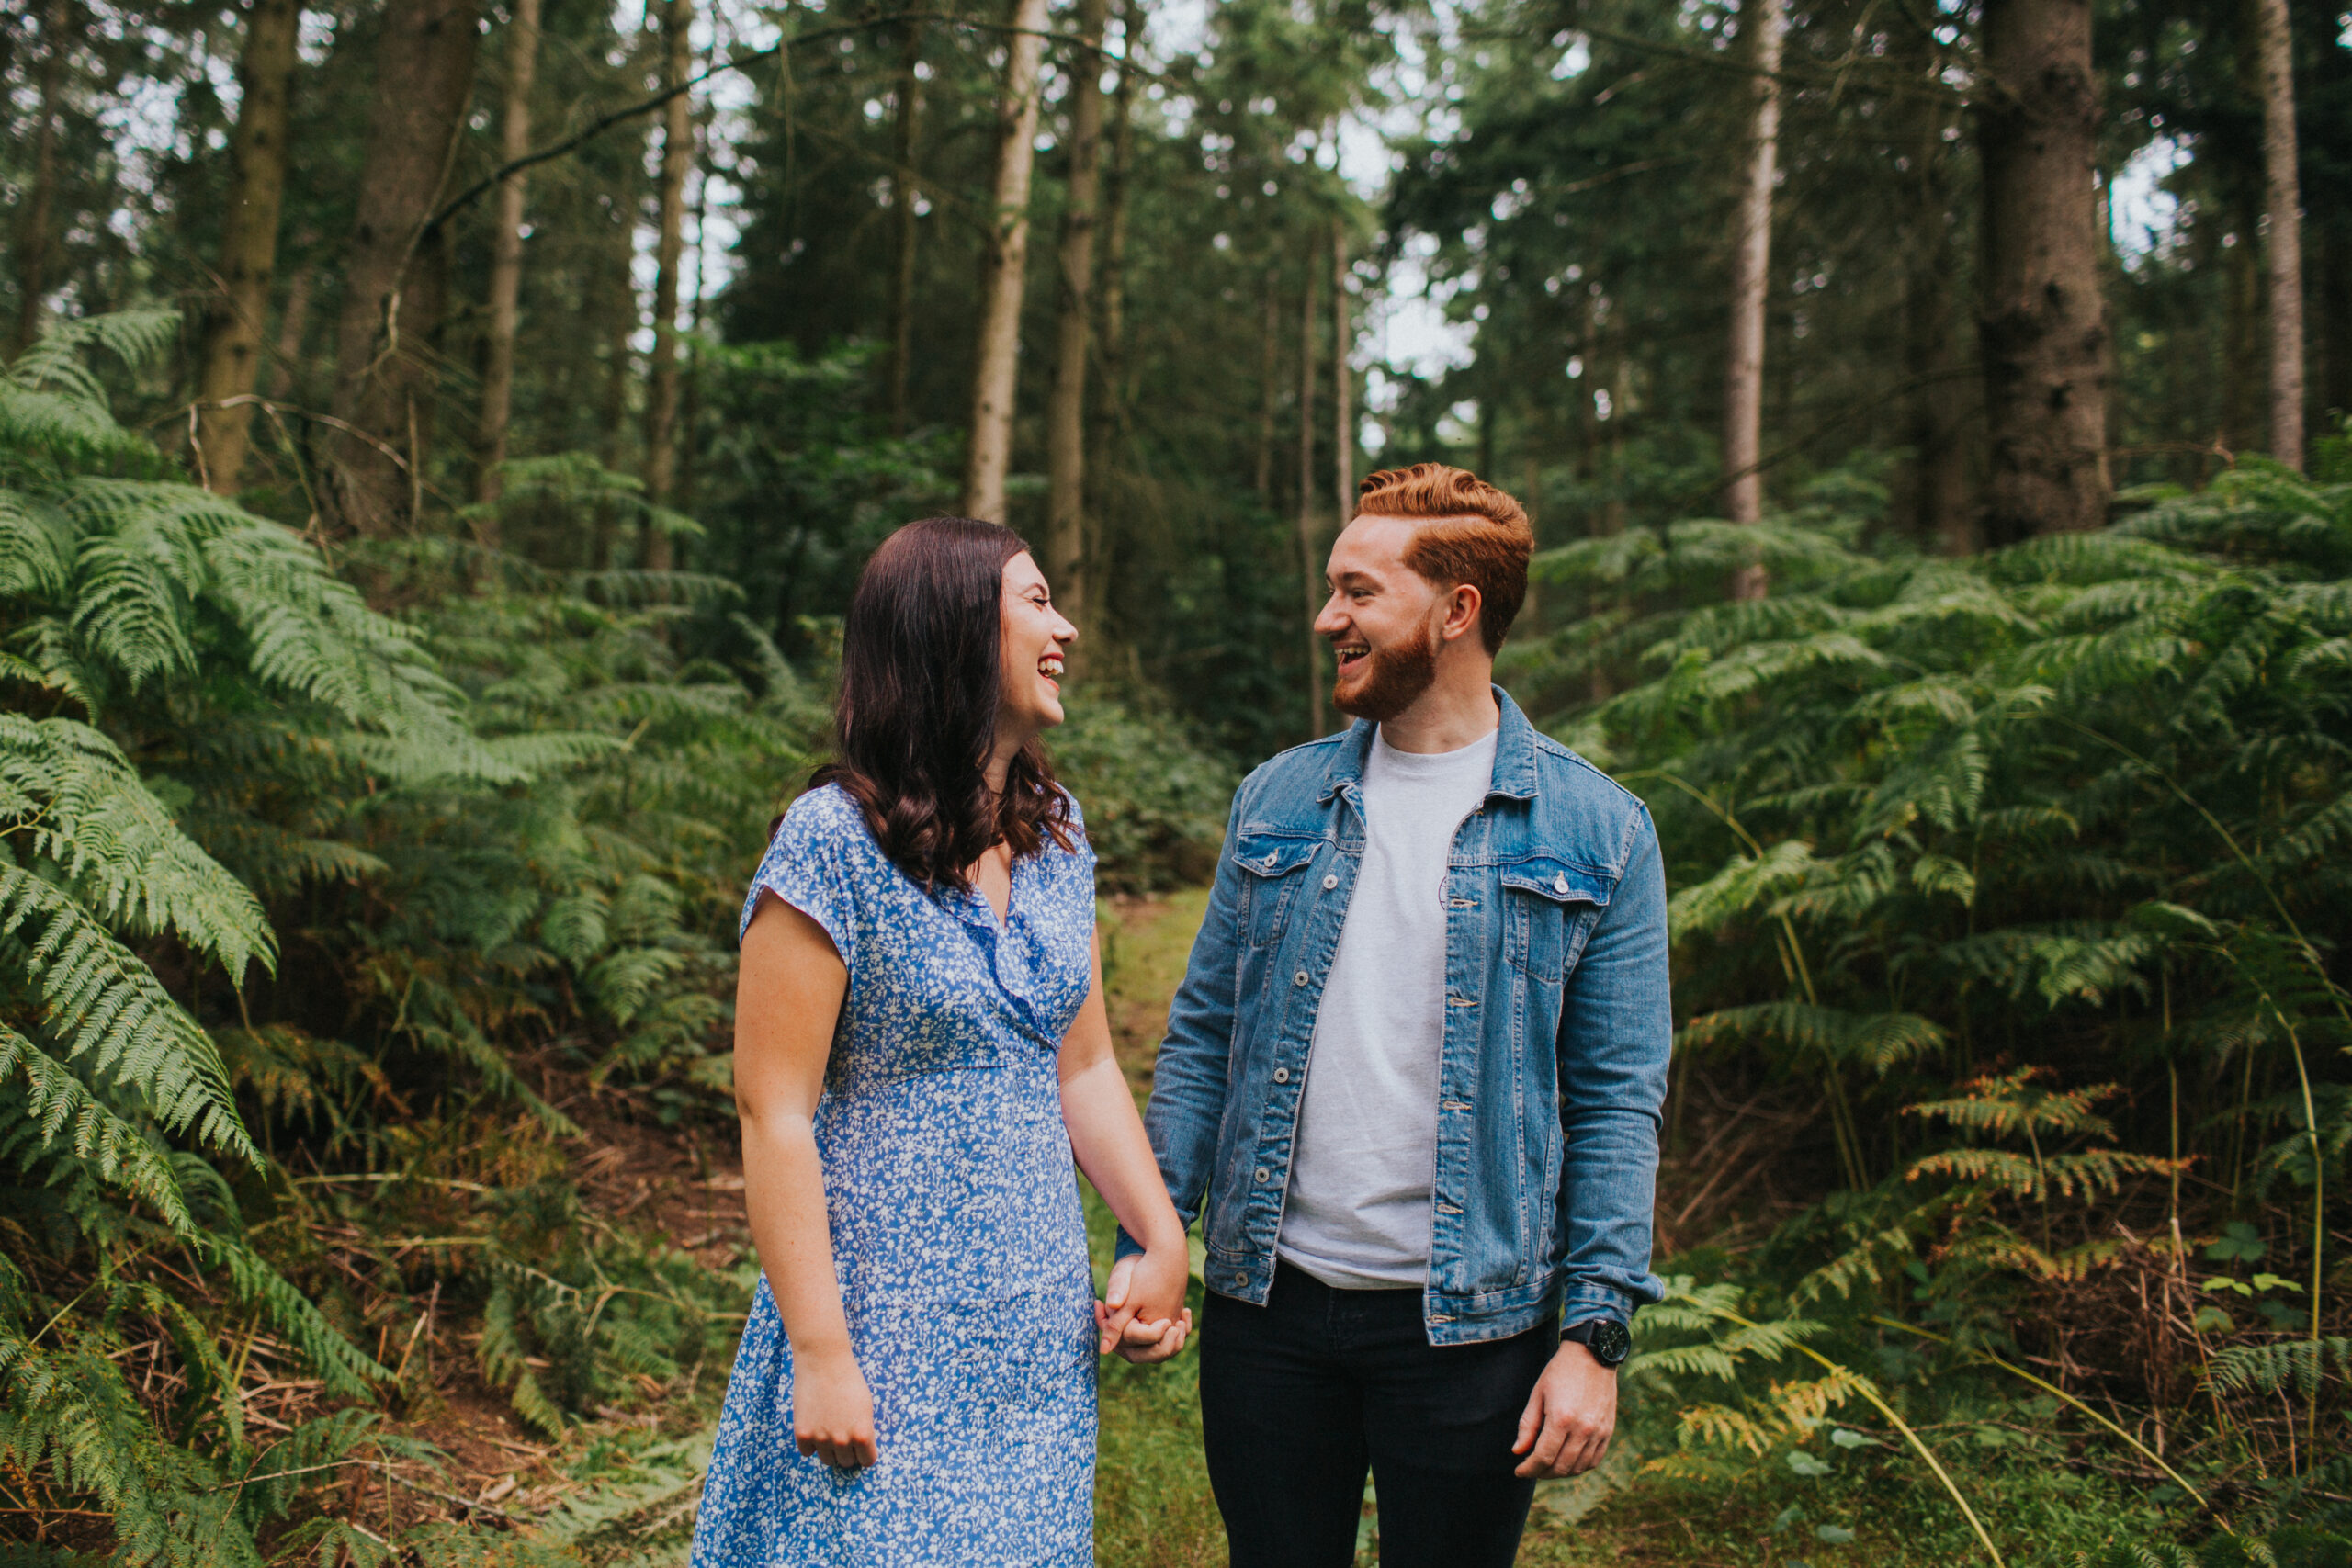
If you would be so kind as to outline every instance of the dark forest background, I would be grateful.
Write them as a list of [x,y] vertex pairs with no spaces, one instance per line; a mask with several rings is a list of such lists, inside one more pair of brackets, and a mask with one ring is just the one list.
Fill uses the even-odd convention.
[[[1084,634],[1058,764],[1087,803],[1147,1080],[1164,920],[1209,874],[1233,782],[1335,722],[1306,615],[1359,477],[1427,458],[1469,466],[1526,502],[1541,553],[1501,673],[1533,716],[1650,801],[1675,887],[1679,1049],[1657,1219],[1670,1302],[1646,1314],[1611,1466],[1545,1492],[1528,1561],[2034,1562],[2352,1563],[2345,1320],[2352,1006],[2342,976],[2352,781],[2352,15],[2314,0],[1016,0],[997,6],[453,0],[133,4],[23,0],[0,12],[0,1562],[673,1562],[754,1263],[734,1217],[729,1060],[734,908],[769,819],[822,757],[837,617],[873,545],[910,517],[961,510],[1022,528]],[[1104,1562],[1221,1561],[1188,1435],[1187,1378],[1105,1369]]]

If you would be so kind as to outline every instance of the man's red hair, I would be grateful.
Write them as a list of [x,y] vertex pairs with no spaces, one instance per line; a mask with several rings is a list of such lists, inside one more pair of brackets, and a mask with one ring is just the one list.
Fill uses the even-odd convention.
[[1464,469],[1435,463],[1419,463],[1405,468],[1376,471],[1362,481],[1356,514],[1402,518],[1420,523],[1404,555],[1405,564],[1424,578],[1448,588],[1467,583],[1481,594],[1480,634],[1487,654],[1497,653],[1524,599],[1534,536],[1522,506],[1510,495]]

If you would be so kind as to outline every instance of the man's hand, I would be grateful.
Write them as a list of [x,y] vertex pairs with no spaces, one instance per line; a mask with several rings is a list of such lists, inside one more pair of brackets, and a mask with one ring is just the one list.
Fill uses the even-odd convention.
[[[1130,1363],[1148,1364],[1170,1359],[1182,1349],[1193,1328],[1193,1314],[1182,1303],[1184,1283],[1189,1278],[1189,1265],[1174,1265],[1169,1256],[1148,1252],[1120,1258],[1113,1267],[1105,1286],[1105,1300],[1095,1303],[1101,1354],[1115,1351]],[[1172,1290],[1176,1306],[1172,1314],[1151,1314],[1145,1302],[1155,1290]],[[1158,1277],[1172,1274],[1172,1280]]]
[[1521,1421],[1512,1452],[1527,1456],[1513,1472],[1521,1478],[1563,1477],[1587,1472],[1601,1462],[1614,1430],[1618,1382],[1614,1369],[1602,1366],[1582,1343],[1564,1341],[1534,1387]]

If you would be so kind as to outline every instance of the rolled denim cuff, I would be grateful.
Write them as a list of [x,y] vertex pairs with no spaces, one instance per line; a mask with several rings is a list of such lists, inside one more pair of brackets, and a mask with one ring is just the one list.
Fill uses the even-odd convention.
[[1122,1225],[1117,1228],[1114,1248],[1114,1262],[1134,1256],[1143,1255],[1147,1249],[1142,1244],[1135,1240]]
[[1638,1303],[1629,1295],[1604,1285],[1593,1283],[1571,1283],[1564,1290],[1560,1323],[1565,1327],[1606,1316],[1628,1327]]

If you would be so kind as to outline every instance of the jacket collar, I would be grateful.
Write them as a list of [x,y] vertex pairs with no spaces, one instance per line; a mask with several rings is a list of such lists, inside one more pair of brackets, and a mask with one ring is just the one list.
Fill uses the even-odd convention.
[[[1537,794],[1537,750],[1533,727],[1506,691],[1498,685],[1491,687],[1499,710],[1499,727],[1488,798],[1532,799]],[[1338,791],[1360,787],[1376,727],[1372,721],[1358,719],[1340,737],[1317,799],[1326,803]]]

